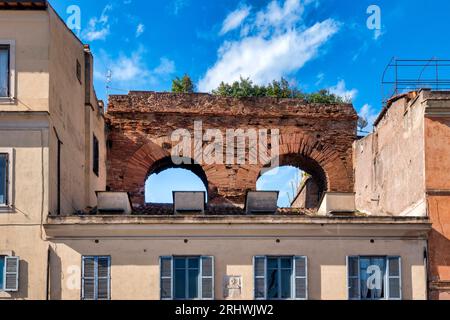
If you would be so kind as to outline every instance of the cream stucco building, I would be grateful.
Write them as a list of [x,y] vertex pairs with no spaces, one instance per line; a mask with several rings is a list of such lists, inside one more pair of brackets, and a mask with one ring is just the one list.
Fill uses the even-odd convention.
[[[0,97],[0,152],[7,165],[3,166],[2,185],[6,185],[0,203],[0,255],[20,257],[18,291],[0,292],[0,298],[29,299],[46,299],[48,252],[49,246],[43,225],[49,214],[56,215],[63,212],[74,212],[96,205],[95,191],[105,187],[105,157],[104,118],[101,104],[97,101],[92,84],[92,56],[89,51],[66,26],[53,9],[39,3],[20,10],[6,10],[0,6],[0,48],[4,57],[2,67],[2,84],[5,89]],[[100,157],[98,175],[93,169],[94,135],[99,142],[98,146]]]

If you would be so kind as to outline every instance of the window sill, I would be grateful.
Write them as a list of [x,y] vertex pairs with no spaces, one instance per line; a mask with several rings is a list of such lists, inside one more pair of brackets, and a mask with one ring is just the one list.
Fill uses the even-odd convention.
[[8,298],[8,299],[12,297],[11,293],[10,292],[0,291],[0,299],[4,298]]
[[9,97],[0,97],[0,105],[13,105],[17,104],[17,102],[15,98]]
[[9,206],[0,205],[0,214],[3,214],[14,213],[15,211],[13,207]]

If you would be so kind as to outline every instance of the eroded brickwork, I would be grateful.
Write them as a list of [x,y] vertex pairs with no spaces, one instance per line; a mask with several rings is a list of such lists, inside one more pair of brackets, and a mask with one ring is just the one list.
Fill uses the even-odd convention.
[[[206,94],[180,94],[145,92],[132,92],[128,95],[116,95],[110,97],[107,119],[109,125],[108,174],[108,187],[112,190],[130,192],[134,206],[144,205],[145,181],[152,172],[171,166],[171,150],[179,142],[172,142],[171,137],[174,130],[185,128],[194,133],[194,121],[202,121],[203,129],[218,129],[225,134],[227,129],[266,129],[271,130],[280,129],[280,165],[294,165],[323,180],[323,189],[330,191],[353,192],[352,146],[356,133],[357,114],[350,104],[330,105],[307,104],[303,101],[292,99],[258,98],[237,99],[217,97]],[[193,169],[204,181],[208,188],[209,203],[223,203],[242,204],[247,190],[255,190],[257,180],[265,164],[252,165],[248,163],[244,165],[232,165],[218,164],[197,166]]]

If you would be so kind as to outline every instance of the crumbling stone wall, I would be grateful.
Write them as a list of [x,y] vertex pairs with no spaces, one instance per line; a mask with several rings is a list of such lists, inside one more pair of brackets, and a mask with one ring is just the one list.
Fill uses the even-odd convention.
[[[115,191],[129,191],[135,208],[145,203],[145,181],[152,172],[171,166],[170,156],[172,149],[178,142],[171,142],[171,136],[174,130],[185,128],[194,133],[194,121],[202,121],[204,129],[220,129],[225,135],[226,129],[280,129],[280,165],[293,165],[305,170],[323,183],[323,188],[328,191],[353,192],[352,146],[356,133],[357,115],[352,106],[348,104],[327,105],[309,104],[296,99],[256,98],[236,99],[212,96],[207,94],[181,94],[146,92],[131,92],[127,95],[111,95],[106,117],[109,126],[108,145],[108,188]],[[265,164],[261,163],[254,165],[247,163],[243,165],[218,164],[194,166],[192,170],[201,177],[207,186],[210,203],[220,203],[243,204],[246,191],[255,189],[257,180]]]

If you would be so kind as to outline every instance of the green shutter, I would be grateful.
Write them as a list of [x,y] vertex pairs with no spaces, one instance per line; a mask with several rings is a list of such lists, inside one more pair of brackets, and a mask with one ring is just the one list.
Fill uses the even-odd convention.
[[19,281],[19,266],[20,258],[18,257],[11,257],[7,256],[9,257],[5,257],[4,278],[4,291],[11,292],[17,292],[18,290],[19,284],[18,279]]
[[160,298],[163,300],[168,300],[173,299],[173,257],[161,257],[160,260]]
[[254,257],[254,298],[258,300],[262,300],[266,299],[267,294],[266,285],[266,257],[262,256],[258,256]]
[[214,258],[211,256],[202,256],[201,259],[201,266],[200,264],[201,272],[201,298],[205,300],[214,300]]
[[387,277],[388,283],[387,285],[388,299],[393,300],[402,300],[401,279],[401,257],[388,257],[388,265],[387,269],[388,272]]
[[110,300],[110,257],[98,257],[97,260],[97,300]]
[[358,300],[361,298],[360,291],[360,287],[359,264],[359,257],[355,256],[350,256],[348,257],[347,258],[347,270],[348,292],[348,299],[353,300]]
[[110,270],[111,262],[110,257],[104,256],[82,256],[82,292],[81,296],[82,300],[110,300],[111,296],[110,283],[111,276],[110,275]]
[[304,256],[295,256],[294,259],[294,299],[307,300],[308,298],[308,292],[307,269],[307,258]]

